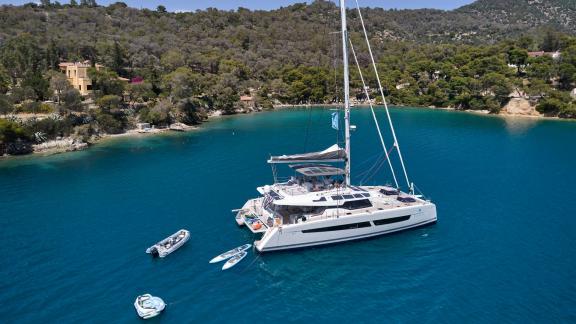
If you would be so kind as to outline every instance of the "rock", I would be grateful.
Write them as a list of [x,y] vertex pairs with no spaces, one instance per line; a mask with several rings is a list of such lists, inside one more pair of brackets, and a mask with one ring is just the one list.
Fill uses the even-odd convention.
[[87,143],[75,139],[69,138],[62,139],[49,141],[39,144],[33,145],[34,152],[45,152],[54,153],[81,150],[89,146]]
[[522,98],[511,98],[507,105],[502,108],[501,114],[513,115],[534,116],[540,116],[540,113],[537,112],[534,105],[531,104],[529,100]]

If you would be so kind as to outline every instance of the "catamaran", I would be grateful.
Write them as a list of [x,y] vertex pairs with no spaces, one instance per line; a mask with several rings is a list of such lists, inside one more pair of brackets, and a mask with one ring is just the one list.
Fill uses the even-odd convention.
[[[254,242],[255,248],[261,252],[274,251],[309,247],[368,238],[400,231],[435,223],[437,219],[435,204],[415,194],[415,186],[409,179],[384,94],[358,2],[356,1],[358,13],[377,80],[393,142],[389,151],[386,145],[353,46],[348,37],[345,0],[340,0],[342,51],[344,73],[344,149],[336,144],[322,151],[290,155],[271,156],[268,161],[272,166],[275,183],[256,188],[261,196],[247,201],[241,209],[236,210],[235,221],[241,226],[245,226],[255,233],[262,233],[262,237]],[[348,54],[349,46],[355,60],[363,85],[364,93],[368,100],[387,164],[390,168],[394,185],[351,185],[351,129],[355,128],[350,122],[350,103]],[[406,190],[402,192],[391,160],[393,151],[397,154],[406,182]],[[277,178],[277,166],[284,164],[290,167],[295,174],[286,181]],[[338,113],[334,113],[332,128],[338,129]],[[343,163],[345,168],[336,167]]]

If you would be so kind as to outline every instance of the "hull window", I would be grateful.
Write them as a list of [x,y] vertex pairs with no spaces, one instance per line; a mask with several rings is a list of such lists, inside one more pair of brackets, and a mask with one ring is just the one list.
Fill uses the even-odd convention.
[[326,227],[313,229],[306,230],[302,230],[303,233],[312,233],[321,232],[336,231],[353,229],[371,227],[371,226],[370,222],[362,222],[360,223],[355,223],[342,225]]
[[375,225],[383,225],[395,223],[404,221],[409,220],[411,216],[402,216],[400,217],[390,218],[386,219],[376,220],[373,221]]

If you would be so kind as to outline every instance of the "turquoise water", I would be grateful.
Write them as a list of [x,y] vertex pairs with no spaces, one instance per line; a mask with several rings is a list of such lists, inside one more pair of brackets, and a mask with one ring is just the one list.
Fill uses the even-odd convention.
[[[236,226],[231,210],[257,194],[255,187],[273,180],[266,160],[269,154],[298,153],[305,149],[323,149],[335,141],[335,132],[330,129],[330,110],[317,109],[256,114],[224,119],[206,124],[203,130],[189,134],[115,140],[86,151],[41,158],[21,158],[0,162],[0,245],[4,250],[0,263],[0,322],[76,322],[139,322],[132,304],[137,295],[147,292],[163,297],[168,304],[165,313],[150,322],[293,322],[446,322],[576,322],[576,171],[576,122],[514,120],[424,109],[392,110],[410,176],[419,188],[437,204],[439,220],[436,225],[370,240],[292,252],[249,256],[232,270],[220,272],[220,265],[207,264],[214,255],[254,239],[252,234]],[[384,168],[373,178],[361,177],[381,151],[368,110],[357,110],[352,117],[359,130],[353,133],[353,170],[356,180],[366,183],[390,181],[390,177]],[[151,244],[181,228],[192,230],[191,240],[177,252],[164,259],[152,259],[143,252]]]

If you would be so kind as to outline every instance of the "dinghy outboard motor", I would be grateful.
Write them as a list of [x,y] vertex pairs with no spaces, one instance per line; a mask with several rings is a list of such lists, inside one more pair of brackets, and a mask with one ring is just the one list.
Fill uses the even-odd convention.
[[159,253],[156,247],[153,247],[150,252],[153,257],[159,257]]

